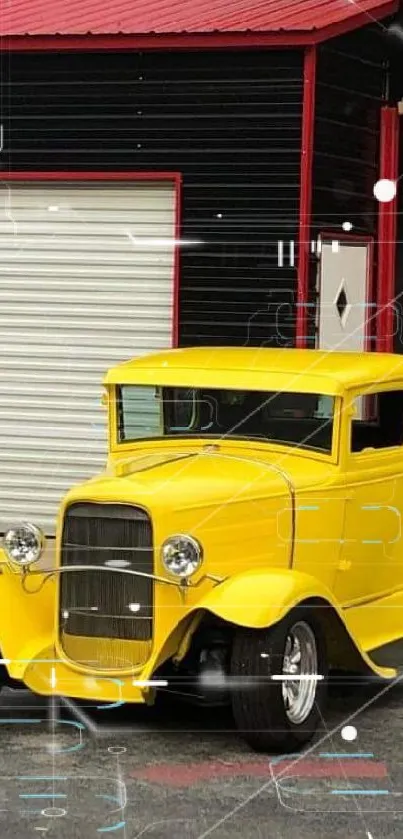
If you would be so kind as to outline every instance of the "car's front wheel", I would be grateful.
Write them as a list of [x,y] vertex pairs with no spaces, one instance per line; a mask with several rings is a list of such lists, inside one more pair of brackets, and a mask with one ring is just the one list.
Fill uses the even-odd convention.
[[327,673],[327,663],[325,639],[319,622],[312,609],[299,607],[294,609],[280,622],[271,628],[263,630],[239,629],[235,635],[231,659],[231,687],[232,704],[235,721],[244,738],[255,750],[289,752],[300,748],[312,738],[320,721],[325,700]]

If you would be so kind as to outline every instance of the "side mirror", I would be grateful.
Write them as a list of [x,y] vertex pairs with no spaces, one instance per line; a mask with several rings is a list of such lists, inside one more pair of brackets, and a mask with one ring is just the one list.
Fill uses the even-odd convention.
[[106,391],[102,393],[101,398],[101,406],[106,409],[108,405],[108,395]]

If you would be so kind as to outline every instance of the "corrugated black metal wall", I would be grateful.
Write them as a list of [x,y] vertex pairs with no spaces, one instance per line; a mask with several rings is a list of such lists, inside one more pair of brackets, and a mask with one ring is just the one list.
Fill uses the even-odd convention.
[[[378,26],[371,26],[325,43],[318,48],[317,67],[315,145],[313,175],[313,237],[327,228],[342,233],[342,222],[352,222],[352,232],[377,235],[377,203],[373,194],[373,187],[379,176],[380,109],[386,92],[387,72],[387,51],[383,29]],[[313,256],[311,266],[311,303],[313,299],[317,265]],[[314,306],[310,323],[311,343],[314,339]]]
[[[2,167],[23,170],[180,170],[184,179],[183,238],[201,240],[201,245],[183,249],[181,273],[180,344],[288,344],[294,341],[296,271],[286,243],[297,239],[302,105],[302,52],[293,50],[247,52],[111,54],[2,54],[1,108],[5,147],[0,157]],[[279,266],[277,240],[284,240],[284,267]]]
[[324,225],[341,229],[343,221],[351,221],[356,232],[374,233],[376,229],[377,205],[373,195],[373,187],[377,179],[379,170],[378,155],[380,119],[380,109],[385,91],[386,71],[384,64],[386,57],[382,38],[369,27],[356,33],[327,42],[318,49],[314,170],[314,222],[318,230]]

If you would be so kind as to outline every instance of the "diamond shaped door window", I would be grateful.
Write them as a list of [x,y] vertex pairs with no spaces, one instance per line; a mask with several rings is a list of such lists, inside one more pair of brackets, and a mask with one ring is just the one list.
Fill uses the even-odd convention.
[[335,299],[335,304],[341,324],[344,327],[351,309],[351,305],[348,300],[344,280],[343,280]]
[[340,319],[342,320],[346,309],[348,304],[346,293],[343,286],[337,297],[336,302],[336,306]]

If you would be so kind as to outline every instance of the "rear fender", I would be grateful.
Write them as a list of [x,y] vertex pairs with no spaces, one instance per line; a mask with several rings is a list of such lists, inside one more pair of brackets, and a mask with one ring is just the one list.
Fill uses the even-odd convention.
[[343,611],[329,590],[317,579],[304,573],[285,569],[268,571],[258,569],[231,577],[215,587],[197,604],[194,614],[202,610],[236,626],[257,629],[267,628],[277,623],[294,607],[308,604],[316,613],[323,626],[327,642],[329,658],[333,667],[342,669],[367,670],[380,677],[390,679],[397,675],[395,670],[375,665],[363,648],[359,635],[353,633],[347,625]]

